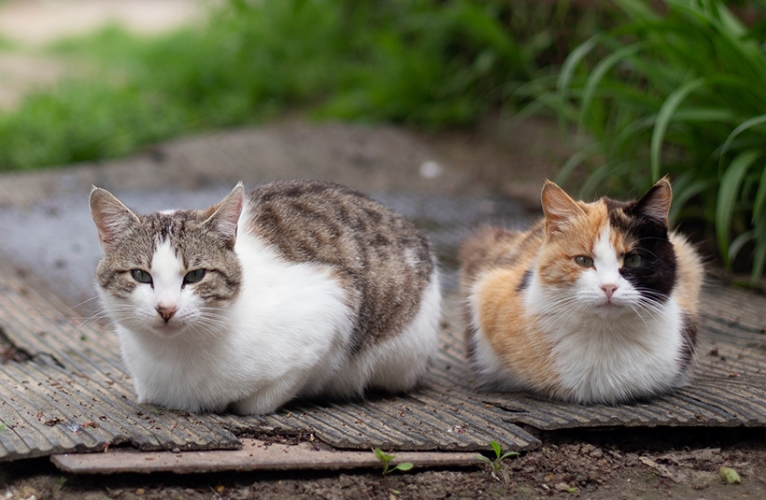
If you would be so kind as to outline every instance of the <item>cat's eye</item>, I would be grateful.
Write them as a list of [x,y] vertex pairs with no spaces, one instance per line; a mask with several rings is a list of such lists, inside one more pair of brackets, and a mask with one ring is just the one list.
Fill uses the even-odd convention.
[[184,284],[191,284],[196,283],[202,280],[206,273],[205,269],[197,269],[187,273],[184,278]]
[[631,268],[637,267],[641,264],[642,260],[640,255],[634,254],[629,254],[624,257],[624,266]]
[[139,269],[134,269],[130,271],[132,278],[136,281],[140,283],[144,283],[151,284],[152,280],[151,274],[147,272]]
[[576,263],[582,267],[587,267],[585,268],[593,267],[594,262],[592,258],[585,256],[579,255],[581,256],[576,256],[574,259]]

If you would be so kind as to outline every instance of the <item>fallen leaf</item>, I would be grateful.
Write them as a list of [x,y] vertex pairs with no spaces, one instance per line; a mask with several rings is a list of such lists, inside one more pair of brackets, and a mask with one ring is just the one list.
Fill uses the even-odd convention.
[[721,467],[719,470],[719,474],[724,481],[728,484],[741,484],[741,478],[739,474],[733,469],[728,467]]

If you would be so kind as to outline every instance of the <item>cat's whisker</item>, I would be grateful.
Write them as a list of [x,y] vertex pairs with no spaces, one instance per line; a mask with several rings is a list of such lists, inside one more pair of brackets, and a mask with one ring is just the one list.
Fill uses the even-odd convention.
[[72,320],[82,321],[86,321],[90,318],[95,314],[104,313],[101,311],[97,311],[97,312],[84,317],[82,316],[77,316],[71,315],[79,308],[84,305],[98,300],[98,296],[94,296],[87,299],[64,310],[63,313],[66,317]]

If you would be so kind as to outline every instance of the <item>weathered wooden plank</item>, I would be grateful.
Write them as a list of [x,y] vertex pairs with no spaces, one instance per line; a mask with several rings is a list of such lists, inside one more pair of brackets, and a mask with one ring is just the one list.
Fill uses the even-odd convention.
[[[238,435],[303,434],[342,449],[367,449],[378,446],[400,450],[487,450],[492,439],[501,443],[505,449],[534,449],[540,442],[518,425],[550,430],[583,427],[635,427],[766,426],[766,352],[763,332],[766,299],[754,294],[726,288],[707,289],[705,293],[705,314],[701,334],[707,345],[698,354],[696,375],[692,385],[653,401],[618,406],[561,404],[518,394],[477,393],[463,355],[459,301],[452,293],[445,308],[447,315],[440,342],[441,352],[423,388],[406,396],[380,397],[344,404],[295,403],[274,414],[260,417],[245,417],[177,412],[135,403],[130,377],[123,371],[115,336],[104,326],[67,320],[55,307],[27,287],[23,281],[0,270],[0,325],[6,342],[30,358],[0,365],[0,418],[9,426],[0,435],[0,461],[62,453],[100,451],[114,444],[129,443],[140,450],[189,450],[234,449],[240,446]],[[720,304],[737,305],[740,312],[719,316]]]
[[[371,451],[338,451],[318,449],[307,443],[287,445],[244,438],[241,450],[223,451],[174,452],[140,452],[120,450],[97,454],[69,454],[53,455],[50,460],[60,469],[66,472],[80,474],[145,473],[170,472],[179,474],[233,471],[293,470],[338,470],[364,468],[382,469],[382,464]],[[452,452],[397,452],[391,463],[392,467],[398,463],[409,462],[416,468],[435,467],[464,467],[479,466],[484,463],[476,457],[476,453]]]

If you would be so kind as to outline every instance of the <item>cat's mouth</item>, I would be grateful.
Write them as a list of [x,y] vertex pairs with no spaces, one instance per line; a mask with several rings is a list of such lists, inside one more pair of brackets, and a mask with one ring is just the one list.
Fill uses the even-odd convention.
[[612,300],[607,300],[597,304],[596,308],[601,312],[606,313],[616,311],[623,309],[623,305],[619,303]]
[[170,321],[172,322],[164,322],[155,324],[153,330],[158,336],[166,338],[170,338],[176,336],[182,332],[184,328],[179,322],[175,321],[176,322]]
[[599,306],[606,307],[620,307],[620,304],[612,300],[607,300],[600,303]]

